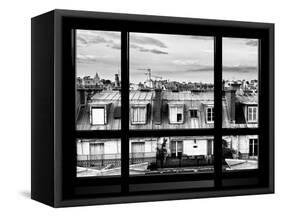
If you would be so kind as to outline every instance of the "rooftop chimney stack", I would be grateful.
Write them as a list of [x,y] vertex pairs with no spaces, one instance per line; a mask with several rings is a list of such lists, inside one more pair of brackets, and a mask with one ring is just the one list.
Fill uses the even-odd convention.
[[120,87],[119,74],[115,74],[115,87]]
[[160,88],[156,88],[155,91],[154,106],[153,105],[154,110],[153,113],[154,123],[158,125],[162,124],[161,123],[162,109],[162,89]]
[[230,116],[230,121],[233,123],[235,123],[235,112],[236,102],[235,104],[236,98],[236,89],[227,89],[229,90],[225,90],[225,95],[227,106],[228,112]]

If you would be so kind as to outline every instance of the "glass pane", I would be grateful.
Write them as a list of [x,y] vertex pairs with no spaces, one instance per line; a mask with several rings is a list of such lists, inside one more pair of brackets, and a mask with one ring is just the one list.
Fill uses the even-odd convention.
[[213,163],[213,136],[199,136],[197,137],[162,137],[130,138],[130,175],[145,175],[183,173],[189,174],[190,173],[214,172]]
[[[213,107],[214,103],[213,84],[214,41],[213,37],[184,35],[157,34],[143,33],[130,33],[130,125],[130,129],[166,129],[209,128],[213,128],[214,124],[207,119],[207,107]],[[142,121],[136,123],[135,118],[136,114],[134,108],[143,106],[144,110]],[[190,109],[199,114],[191,116]]]
[[121,176],[121,139],[77,139],[77,177],[103,176]]
[[249,128],[258,127],[258,67],[259,63],[258,44],[258,39],[227,38],[223,38],[223,98],[222,100],[223,120],[222,124],[224,128]]
[[258,136],[256,135],[236,135],[234,136],[224,136],[223,139],[222,143],[223,153],[223,170],[226,171],[236,170],[253,169],[257,169],[258,167]]
[[120,48],[121,40],[121,34],[119,32],[88,30],[76,30],[76,126],[77,130],[116,130],[121,129],[121,96],[120,92],[121,86],[121,76],[120,72],[121,58],[121,52]]

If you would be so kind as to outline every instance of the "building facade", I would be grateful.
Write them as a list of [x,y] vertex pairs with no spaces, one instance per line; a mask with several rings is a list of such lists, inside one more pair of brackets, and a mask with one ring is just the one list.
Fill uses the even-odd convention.
[[[214,128],[214,100],[213,91],[171,91],[159,89],[152,90],[130,90],[130,106],[129,110],[130,116],[129,128],[133,130],[182,129],[210,128]],[[186,136],[185,137],[137,138],[131,138],[129,143],[130,153],[130,165],[137,164],[148,163],[148,168],[205,168],[210,169],[213,165],[213,137],[209,136],[194,137]],[[104,90],[90,95],[90,100],[80,104],[77,121],[77,130],[121,130],[121,93],[117,90]],[[257,127],[258,123],[258,104],[257,95],[250,95],[242,94],[238,91],[230,88],[223,91],[222,110],[223,127]],[[110,165],[114,167],[120,167],[121,163],[121,141],[117,139],[101,139],[97,140],[89,139],[87,140],[77,140],[77,165],[80,167],[88,167],[100,169]],[[224,137],[228,149],[232,150],[231,159],[248,160],[258,160],[258,140],[257,136],[240,135]]]

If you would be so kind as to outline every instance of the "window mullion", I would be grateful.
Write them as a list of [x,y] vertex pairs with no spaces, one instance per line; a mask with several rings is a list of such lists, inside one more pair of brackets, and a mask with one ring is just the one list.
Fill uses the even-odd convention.
[[128,135],[129,127],[129,117],[130,113],[128,111],[130,107],[129,106],[129,34],[127,31],[123,30],[121,33],[121,76],[122,74],[121,89],[121,125],[122,134],[121,143],[121,166],[122,188],[122,193],[126,194],[128,192],[129,188],[128,177],[129,179],[129,139]]
[[222,185],[222,130],[222,36],[218,34],[215,38],[214,43],[214,100],[214,126],[215,130],[214,139],[214,159],[215,179],[215,187],[219,189]]

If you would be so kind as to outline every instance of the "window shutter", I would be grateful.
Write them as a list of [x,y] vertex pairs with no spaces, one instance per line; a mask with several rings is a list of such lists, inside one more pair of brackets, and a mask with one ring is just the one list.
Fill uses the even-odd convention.
[[253,121],[256,121],[257,119],[257,108],[253,108]]
[[170,118],[170,122],[173,123],[176,121],[176,108],[174,107],[170,107],[170,113],[169,114]]

